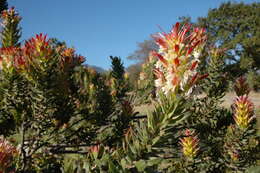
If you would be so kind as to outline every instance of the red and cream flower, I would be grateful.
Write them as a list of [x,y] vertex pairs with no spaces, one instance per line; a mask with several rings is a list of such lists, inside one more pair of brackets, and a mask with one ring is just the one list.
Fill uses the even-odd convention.
[[24,57],[22,53],[22,49],[18,47],[9,47],[7,48],[1,48],[0,51],[0,69],[7,68],[7,69],[13,66],[18,69],[24,68],[26,64],[25,58]]
[[7,9],[9,10],[4,10],[1,15],[2,19],[3,19],[2,24],[4,26],[11,22],[12,23],[19,23],[21,19],[21,18],[15,9],[16,8],[11,7],[13,8]]
[[176,24],[169,33],[160,33],[154,37],[156,42],[159,46],[159,52],[152,51],[152,55],[158,59],[155,65],[155,74],[157,78],[155,82],[156,87],[160,88],[166,95],[170,92],[179,93],[177,92],[182,91],[186,94],[191,92],[192,87],[201,76],[199,76],[196,70],[198,66],[200,54],[204,46],[206,40],[205,29],[195,28],[191,31],[191,25],[184,25],[181,29],[179,23]]
[[13,163],[13,162],[15,158],[18,154],[18,152],[17,148],[13,146],[10,142],[5,139],[1,137],[0,140],[0,171],[5,171],[14,164]]

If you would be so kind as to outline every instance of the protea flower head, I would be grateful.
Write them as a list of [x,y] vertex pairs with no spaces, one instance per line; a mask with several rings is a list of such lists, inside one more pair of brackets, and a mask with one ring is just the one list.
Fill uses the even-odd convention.
[[95,153],[99,152],[100,146],[101,145],[94,145],[90,147],[90,151],[93,153]]
[[17,149],[11,144],[5,139],[1,137],[0,140],[0,171],[3,171],[4,172],[11,167],[14,163],[13,164],[14,159],[18,153]]
[[66,48],[61,52],[62,56],[66,57],[70,57],[74,55],[75,53],[75,49],[73,48]]
[[250,89],[248,83],[246,82],[246,78],[242,76],[238,78],[235,83],[234,88],[235,91],[238,97],[239,96],[248,95],[250,93]]
[[12,59],[13,56],[12,56],[14,52],[9,48],[1,48],[0,51],[1,56],[0,57],[0,69],[7,68],[11,67],[12,65],[12,61],[13,57]]
[[7,48],[1,48],[0,51],[0,69],[7,68],[5,69],[9,69],[11,67],[15,67],[17,69],[21,69],[25,67],[26,65],[26,61],[22,53],[22,49],[17,47],[9,47]]
[[182,152],[185,157],[193,159],[197,156],[199,149],[199,140],[197,136],[194,131],[188,129],[186,130],[185,131],[185,136],[187,136],[180,139],[180,143],[182,147]]
[[182,91],[187,94],[191,93],[192,86],[200,79],[204,77],[198,74],[196,70],[200,61],[199,58],[205,44],[206,40],[205,29],[201,28],[195,28],[191,31],[191,25],[185,25],[180,28],[180,24],[176,22],[176,24],[169,33],[161,33],[154,36],[156,42],[159,46],[159,52],[153,51],[152,54],[154,58],[155,56],[158,60],[155,65],[155,74],[157,78],[155,82],[155,86],[163,91],[166,95],[170,92],[177,93],[180,91]]
[[98,158],[102,157],[104,150],[104,146],[103,146],[99,144],[95,145],[94,145],[90,147],[90,154],[92,154],[94,158],[94,159],[98,159]]
[[86,60],[85,59],[83,56],[79,55],[78,55],[74,52],[76,52],[74,48],[64,48],[61,52],[60,50],[61,58],[61,66],[63,67],[70,66],[74,66],[82,63]]
[[254,116],[254,108],[253,104],[248,98],[248,96],[244,95],[245,96],[240,96],[236,98],[235,103],[233,105],[234,116],[233,117],[237,126],[242,129],[246,129],[249,125],[252,120],[253,120]]
[[47,35],[43,35],[41,32],[41,34],[37,34],[36,36],[32,38],[27,41],[26,41],[25,45],[23,49],[25,54],[29,59],[33,61],[37,58],[37,60],[39,60],[48,59],[52,53],[53,51],[50,45],[49,44],[49,40],[47,39]]
[[3,25],[5,25],[9,22],[15,23],[19,23],[21,19],[21,18],[13,6],[12,8],[3,11],[1,16],[3,20]]

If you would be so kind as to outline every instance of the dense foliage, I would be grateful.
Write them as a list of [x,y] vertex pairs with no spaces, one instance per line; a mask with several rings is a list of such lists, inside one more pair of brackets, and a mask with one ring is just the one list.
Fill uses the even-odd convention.
[[259,28],[260,24],[260,3],[244,4],[246,3],[234,3],[228,2],[221,5],[221,6],[215,9],[209,10],[207,17],[203,17],[199,18],[198,25],[207,28],[208,34],[208,39],[210,43],[217,45],[222,48],[226,49],[225,55],[226,61],[226,71],[230,72],[233,77],[237,77],[245,73],[249,73],[249,76],[253,77],[258,80],[250,80],[250,83],[255,89],[259,87],[259,73],[257,72],[260,68],[260,63],[259,59],[260,51],[259,47],[260,43],[259,36],[260,36],[260,32]]

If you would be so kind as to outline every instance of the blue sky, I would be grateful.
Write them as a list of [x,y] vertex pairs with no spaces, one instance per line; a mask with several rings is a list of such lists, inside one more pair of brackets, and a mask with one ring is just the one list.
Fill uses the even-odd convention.
[[[48,37],[54,37],[66,42],[69,46],[73,46],[78,53],[86,57],[87,64],[96,65],[106,69],[110,67],[109,55],[120,56],[126,66],[135,63],[126,59],[136,48],[136,43],[149,38],[151,34],[160,31],[158,25],[162,27],[167,32],[176,21],[177,23],[179,16],[189,16],[194,20],[200,16],[205,16],[210,8],[216,8],[225,0],[9,0],[9,6],[15,6],[23,19],[21,23],[22,29],[22,40],[26,40],[38,33],[43,33],[48,34]],[[245,3],[257,2],[257,0],[244,0]]]

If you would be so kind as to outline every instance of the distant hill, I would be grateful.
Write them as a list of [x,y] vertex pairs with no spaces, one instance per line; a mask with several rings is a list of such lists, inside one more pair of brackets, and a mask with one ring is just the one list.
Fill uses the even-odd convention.
[[101,67],[93,65],[87,65],[87,66],[96,70],[97,72],[102,73],[106,72],[106,70]]

